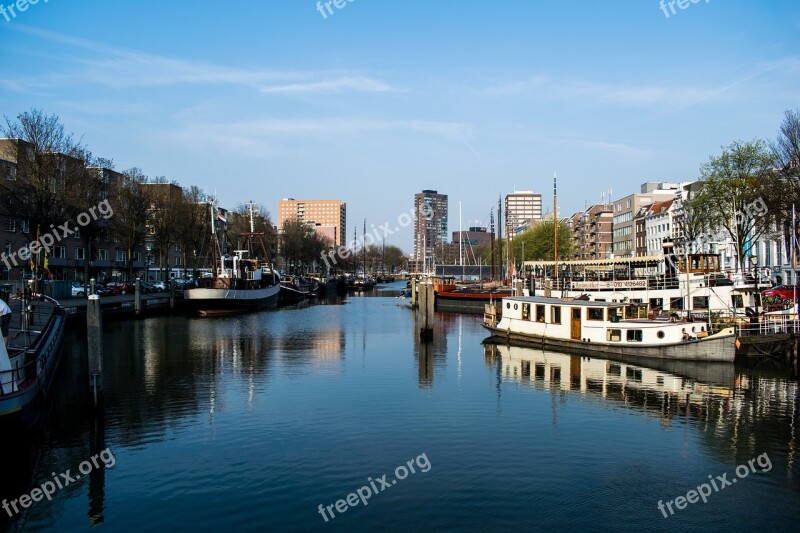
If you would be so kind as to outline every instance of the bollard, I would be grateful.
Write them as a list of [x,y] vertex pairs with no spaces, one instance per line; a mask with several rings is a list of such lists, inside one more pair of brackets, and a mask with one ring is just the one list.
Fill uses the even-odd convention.
[[89,295],[93,295],[96,294],[96,282],[94,278],[91,278],[90,280]]
[[98,409],[102,408],[103,400],[103,344],[102,313],[99,296],[95,295],[91,295],[88,299],[87,306],[87,325],[88,365],[91,391],[95,408]]
[[552,296],[551,295],[552,280],[547,279],[545,283],[544,294],[544,296],[548,298]]
[[141,280],[136,278],[135,287],[135,314],[137,317],[141,315],[142,304],[141,295]]

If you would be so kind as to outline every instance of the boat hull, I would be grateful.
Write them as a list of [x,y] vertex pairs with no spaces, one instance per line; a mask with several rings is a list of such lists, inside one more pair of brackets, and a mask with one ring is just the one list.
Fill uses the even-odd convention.
[[485,305],[494,302],[498,302],[503,298],[511,295],[510,291],[477,291],[473,292],[443,291],[436,293],[435,299],[435,308],[437,311],[456,312],[483,314]]
[[43,397],[54,383],[61,357],[63,336],[66,322],[66,315],[62,308],[56,308],[46,326],[37,339],[36,343],[27,352],[26,359],[30,361],[28,365],[29,370],[25,371],[26,378],[16,391],[0,395],[0,421],[4,426],[20,427],[24,429],[33,425],[39,416],[40,411],[37,407],[37,400]]
[[192,310],[210,312],[230,312],[265,309],[277,306],[281,286],[277,284],[269,287],[254,289],[201,288],[187,289],[184,293],[185,304]]
[[684,361],[733,362],[735,358],[735,333],[726,334],[720,333],[703,339],[686,341],[679,343],[654,346],[640,345],[632,346],[616,344],[603,344],[514,332],[509,330],[484,325],[496,340],[502,340],[516,345],[557,350],[577,355],[604,355],[637,359],[654,359]]

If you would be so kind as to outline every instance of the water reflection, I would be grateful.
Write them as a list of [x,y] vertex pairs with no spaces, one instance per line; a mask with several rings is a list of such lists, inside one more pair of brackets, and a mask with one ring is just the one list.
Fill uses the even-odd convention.
[[[549,351],[487,343],[484,347],[485,363],[497,371],[502,381],[520,383],[562,398],[575,394],[600,400],[609,407],[631,409],[645,416],[657,417],[666,430],[680,423],[690,425],[700,431],[707,445],[731,460],[741,462],[765,451],[777,455],[787,453],[787,475],[791,478],[798,475],[798,418],[800,403],[800,385],[783,374],[760,372],[726,363],[707,364],[653,361],[651,367],[636,363],[565,354]],[[558,402],[551,403],[553,424],[558,421]]]

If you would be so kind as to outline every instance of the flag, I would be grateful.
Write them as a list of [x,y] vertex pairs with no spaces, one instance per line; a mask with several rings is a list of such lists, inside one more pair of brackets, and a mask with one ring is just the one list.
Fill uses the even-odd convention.
[[47,270],[49,266],[49,256],[47,252],[45,253],[44,264],[44,269]]
[[222,208],[218,208],[218,221],[224,224],[228,223],[227,222],[227,217],[228,211]]

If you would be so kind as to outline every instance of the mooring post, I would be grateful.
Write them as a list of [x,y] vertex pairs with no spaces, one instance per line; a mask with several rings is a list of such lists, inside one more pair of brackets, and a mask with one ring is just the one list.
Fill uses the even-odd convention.
[[416,278],[412,278],[411,283],[411,307],[416,309],[418,302],[418,294],[417,292],[418,286]]
[[169,307],[171,310],[174,309],[175,303],[175,290],[174,283],[171,281],[166,281],[169,292]]
[[91,278],[90,280],[89,295],[93,295],[96,294],[96,282],[95,278]]
[[142,302],[141,297],[141,280],[137,279],[135,283],[135,314],[137,317],[141,315]]
[[90,383],[90,389],[92,393],[94,407],[100,409],[103,403],[103,346],[102,313],[99,296],[97,295],[90,295],[87,304],[87,329],[88,351],[88,364]]
[[547,298],[551,297],[552,284],[552,280],[548,279],[545,283],[544,292],[544,296]]
[[419,299],[418,312],[420,316],[419,323],[421,339],[430,339],[433,335],[434,312],[435,297],[433,283],[427,283],[421,283],[419,287]]

